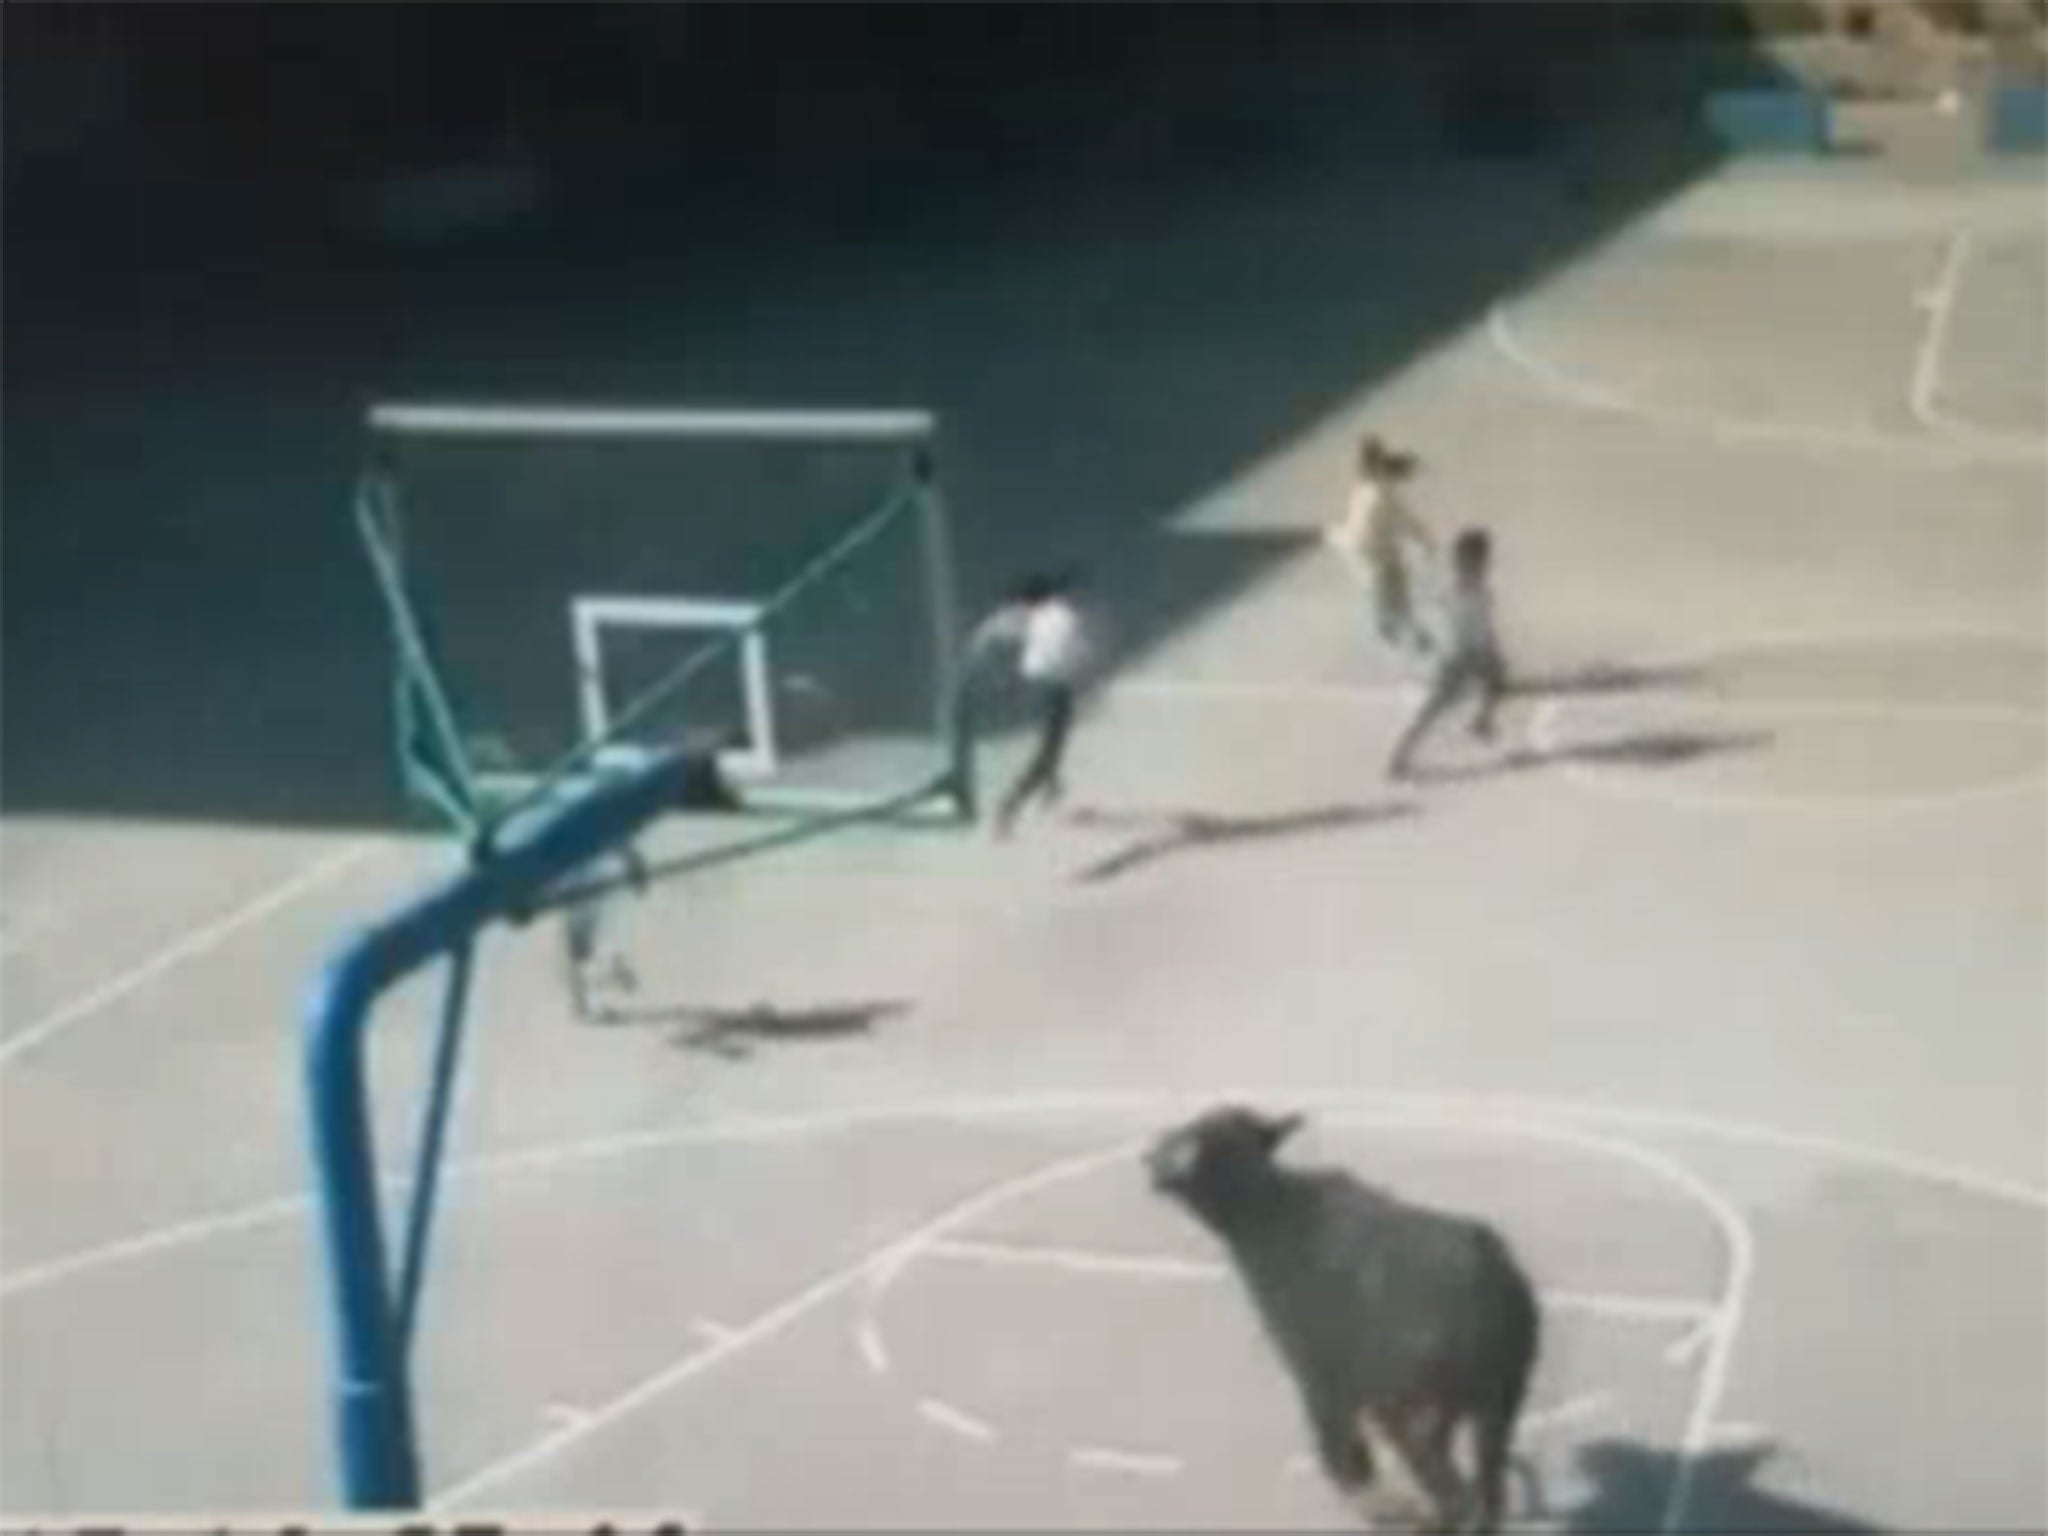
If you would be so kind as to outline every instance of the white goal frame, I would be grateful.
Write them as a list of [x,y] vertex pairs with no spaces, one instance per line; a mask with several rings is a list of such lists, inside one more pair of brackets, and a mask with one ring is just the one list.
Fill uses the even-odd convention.
[[383,402],[370,406],[367,421],[371,432],[425,438],[621,438],[911,445],[930,440],[937,433],[935,415],[922,409],[886,410],[815,408],[767,410],[720,408],[516,405],[446,402]]
[[[739,779],[765,779],[779,768],[767,640],[759,624],[767,610],[758,602],[731,599],[584,594],[570,600],[571,637],[576,670],[580,722],[585,743],[602,741],[611,729],[610,694],[604,675],[604,634],[607,629],[703,630],[735,632],[746,725],[746,745],[718,750],[719,767]],[[598,751],[594,760],[599,768],[638,768],[653,760],[651,751],[625,743],[615,743]]]

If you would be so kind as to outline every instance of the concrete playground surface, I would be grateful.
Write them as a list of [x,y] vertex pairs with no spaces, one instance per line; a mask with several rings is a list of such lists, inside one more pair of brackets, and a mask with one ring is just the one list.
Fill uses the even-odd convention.
[[[642,989],[617,1025],[573,1021],[549,924],[486,945],[416,1366],[424,1453],[436,1513],[664,1510],[709,1526],[1322,1528],[1350,1518],[1307,1466],[1297,1410],[1216,1250],[1143,1185],[1135,1148],[1183,1115],[1224,1098],[1309,1112],[1299,1156],[1501,1224],[1544,1292],[1546,1349],[1521,1444],[1529,1527],[1572,1530],[2022,1529],[2048,1518],[2048,1203],[2044,956],[2043,327],[2048,241],[2037,185],[1900,186],[1868,166],[1721,172],[1492,303],[1090,562],[1105,610],[1133,617],[1183,582],[1205,599],[1119,657],[1078,729],[1072,806],[1007,842],[874,826],[657,889],[612,916]],[[5,823],[0,1455],[6,1517],[329,1508],[328,1389],[294,1022],[309,974],[340,933],[448,866],[448,849],[389,833],[38,813]],[[1418,508],[1439,527],[1486,521],[1500,536],[1505,627],[1526,687],[1491,747],[1446,727],[1413,785],[1379,777],[1418,680],[1369,646],[1355,597],[1317,539],[1367,426],[1422,448]],[[1148,313],[1128,240],[934,284],[925,302],[996,316],[1070,286],[1111,320]],[[395,998],[374,1055],[381,1144],[396,1170],[413,1136],[435,997],[424,985]],[[875,292],[875,334],[902,334],[913,293]]]

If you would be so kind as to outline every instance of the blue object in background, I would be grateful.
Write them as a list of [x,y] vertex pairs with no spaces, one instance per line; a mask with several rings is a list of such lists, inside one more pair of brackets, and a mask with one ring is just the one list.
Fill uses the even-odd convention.
[[1725,149],[1738,154],[1826,154],[1830,143],[1830,115],[1827,100],[1818,93],[1798,87],[1775,86],[1715,92],[1708,97],[1702,112],[1708,129]]
[[2048,153],[2048,84],[2035,83],[2022,85],[2009,84],[1992,89],[1986,116],[1986,147],[1992,151],[2014,153]]
[[[310,1007],[305,1059],[318,1204],[324,1236],[333,1334],[333,1405],[343,1496],[354,1511],[408,1509],[421,1503],[422,1480],[413,1413],[410,1352],[473,948],[489,927],[530,913],[554,885],[629,842],[648,822],[681,802],[692,766],[685,756],[674,754],[571,800],[456,875],[352,936],[322,972]],[[387,1257],[367,1082],[367,1032],[380,997],[437,959],[452,962],[447,1000],[396,1281]]]

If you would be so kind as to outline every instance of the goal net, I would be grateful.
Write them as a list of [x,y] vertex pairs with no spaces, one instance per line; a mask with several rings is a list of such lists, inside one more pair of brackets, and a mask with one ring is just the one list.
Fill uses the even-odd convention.
[[385,596],[394,641],[399,763],[406,787],[468,833],[606,770],[631,769],[672,748],[713,752],[746,809],[843,812],[882,802],[966,809],[965,753],[954,732],[953,615],[945,516],[933,468],[934,421],[922,412],[541,409],[468,405],[382,404],[369,412],[373,454],[358,504],[359,526]]

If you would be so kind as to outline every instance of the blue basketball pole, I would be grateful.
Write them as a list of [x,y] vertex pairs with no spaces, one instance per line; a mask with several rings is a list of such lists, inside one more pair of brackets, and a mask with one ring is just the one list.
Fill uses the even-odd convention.
[[[459,874],[354,935],[322,970],[311,1003],[305,1057],[316,1183],[328,1276],[334,1352],[334,1422],[345,1502],[355,1510],[410,1509],[421,1503],[422,1476],[414,1427],[409,1352],[419,1253],[423,1253],[432,1180],[414,1181],[403,1293],[395,1291],[387,1257],[365,1072],[367,1026],[381,997],[427,963],[450,956],[466,967],[467,951],[490,925],[532,912],[550,887],[631,837],[680,800],[691,761],[678,752],[569,801]],[[456,1063],[452,1047],[436,1056],[434,1100],[443,1105]]]

